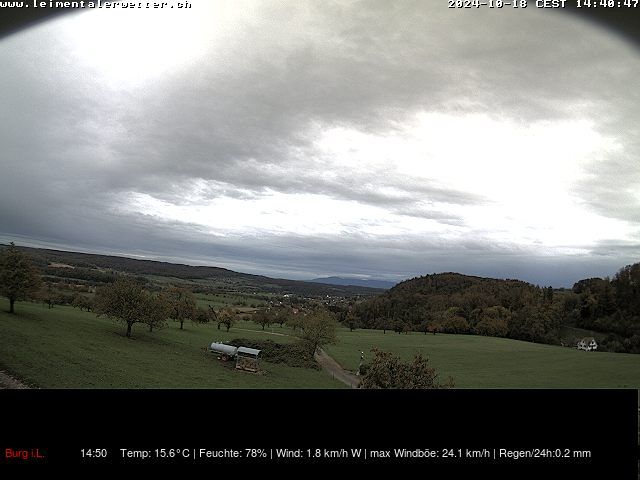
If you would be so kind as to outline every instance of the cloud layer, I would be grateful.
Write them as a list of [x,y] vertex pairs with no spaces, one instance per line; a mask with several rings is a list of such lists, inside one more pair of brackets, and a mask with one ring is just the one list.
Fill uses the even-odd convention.
[[544,284],[569,285],[580,277],[609,274],[640,257],[640,92],[634,87],[640,74],[640,53],[615,35],[567,15],[537,10],[448,9],[419,2],[223,2],[193,2],[194,8],[186,12],[91,11],[54,20],[1,41],[0,102],[5,113],[0,120],[0,233],[78,248],[213,264],[245,271],[296,278],[353,274],[394,279],[437,271],[455,271],[500,277],[517,277]]

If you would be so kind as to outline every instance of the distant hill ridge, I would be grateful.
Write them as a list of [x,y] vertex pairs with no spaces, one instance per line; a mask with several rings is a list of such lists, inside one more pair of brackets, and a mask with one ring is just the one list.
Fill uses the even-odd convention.
[[210,266],[195,266],[152,260],[136,259],[119,256],[73,252],[20,246],[18,248],[28,254],[36,266],[43,269],[47,268],[50,264],[61,264],[88,269],[107,269],[137,275],[151,275],[177,278],[187,280],[195,280],[214,279],[226,284],[246,290],[251,290],[276,293],[288,293],[300,295],[334,295],[339,296],[362,295],[373,295],[380,293],[380,289],[357,286],[332,285],[262,276],[237,272],[223,268]]

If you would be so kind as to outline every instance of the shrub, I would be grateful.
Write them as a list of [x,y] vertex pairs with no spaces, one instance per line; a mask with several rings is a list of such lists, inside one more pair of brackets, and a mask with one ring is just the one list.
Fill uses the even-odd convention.
[[260,357],[266,361],[273,363],[281,363],[294,367],[320,369],[317,363],[308,353],[308,349],[301,342],[289,344],[285,344],[277,343],[271,340],[256,340],[241,338],[231,340],[228,344],[239,347],[240,346],[261,350]]

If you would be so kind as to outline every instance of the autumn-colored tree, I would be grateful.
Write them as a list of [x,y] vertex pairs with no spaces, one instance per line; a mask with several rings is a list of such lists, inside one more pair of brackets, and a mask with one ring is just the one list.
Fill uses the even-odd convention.
[[58,294],[52,287],[51,283],[45,283],[43,288],[42,288],[37,292],[36,297],[45,305],[47,305],[48,309],[52,309],[56,303],[58,299]]
[[499,306],[494,306],[484,309],[479,315],[479,320],[475,327],[474,332],[480,335],[499,337],[504,337],[508,332],[508,326],[512,315],[510,311],[503,307]]
[[352,332],[360,326],[359,321],[359,319],[352,311],[348,311],[343,322],[350,330]]
[[262,327],[262,330],[274,323],[274,315],[270,310],[265,308],[266,309],[261,309],[256,312],[253,317],[253,322]]
[[212,315],[212,310],[208,309],[207,310],[199,308],[198,309],[197,307],[196,312],[194,319],[194,323],[199,324],[205,324],[210,322],[216,318]]
[[130,277],[118,277],[116,281],[98,289],[96,293],[95,302],[95,311],[99,317],[103,315],[126,323],[127,327],[126,336],[130,338],[132,327],[135,323],[146,323],[149,317],[149,301],[150,294],[144,290],[143,286]]
[[419,389],[454,388],[453,380],[450,376],[445,384],[437,383],[437,373],[435,369],[428,366],[428,361],[419,353],[415,355],[412,361],[404,362],[397,356],[392,353],[373,348],[374,357],[367,367],[358,388],[377,389]]
[[278,308],[274,311],[274,318],[273,323],[277,323],[282,327],[283,325],[288,323],[290,318],[293,314],[292,308],[286,306]]
[[162,295],[171,307],[170,318],[180,323],[180,329],[183,330],[184,322],[188,320],[194,321],[197,312],[196,309],[196,302],[194,294],[191,291],[181,287],[174,287],[162,293]]
[[395,332],[400,334],[404,333],[408,333],[411,329],[411,325],[409,324],[405,321],[401,320],[398,320],[394,322],[394,326],[393,327]]
[[172,311],[172,307],[162,295],[155,297],[149,294],[146,294],[141,306],[142,323],[146,323],[149,327],[149,332],[152,332],[154,328],[160,329],[166,326],[166,321]]
[[9,313],[15,314],[15,302],[19,300],[24,300],[31,297],[39,289],[41,282],[40,276],[35,268],[33,268],[28,258],[16,248],[15,244],[12,241],[9,246],[0,252],[0,295],[9,299]]
[[292,329],[295,332],[297,329],[302,328],[303,320],[304,317],[302,312],[295,310],[291,310],[291,311],[286,320],[286,325]]
[[310,355],[314,355],[318,348],[322,348],[325,345],[335,343],[337,339],[336,335],[337,323],[332,313],[324,309],[317,309],[305,316],[302,321],[302,331],[303,329],[302,339]]
[[440,330],[446,333],[465,333],[469,331],[470,326],[466,319],[461,315],[462,313],[461,309],[457,307],[451,307],[441,313],[439,322]]
[[230,328],[235,324],[236,320],[235,315],[232,309],[228,308],[223,308],[217,313],[218,323],[218,329],[222,325],[226,327],[226,332],[229,332]]
[[71,306],[75,308],[79,308],[82,312],[85,308],[89,312],[93,310],[94,306],[94,300],[86,296],[77,294],[72,301]]

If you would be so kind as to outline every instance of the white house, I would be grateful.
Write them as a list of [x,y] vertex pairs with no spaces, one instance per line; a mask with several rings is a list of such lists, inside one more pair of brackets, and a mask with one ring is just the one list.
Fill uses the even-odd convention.
[[597,344],[596,340],[592,337],[586,337],[577,342],[577,349],[588,351],[597,350]]

